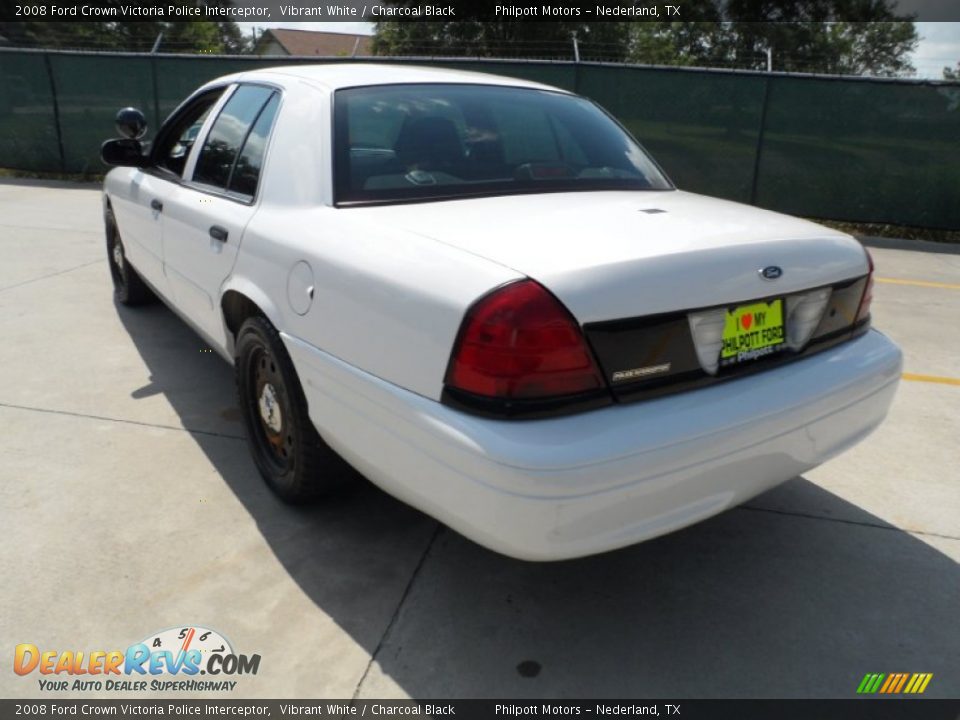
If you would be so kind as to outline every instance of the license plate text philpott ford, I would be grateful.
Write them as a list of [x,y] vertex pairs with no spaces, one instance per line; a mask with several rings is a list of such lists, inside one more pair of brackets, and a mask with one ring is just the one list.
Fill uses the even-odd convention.
[[722,366],[756,359],[777,351],[785,343],[785,332],[783,320],[783,299],[777,299],[772,301],[740,306],[727,311],[722,339],[722,347],[720,361]]

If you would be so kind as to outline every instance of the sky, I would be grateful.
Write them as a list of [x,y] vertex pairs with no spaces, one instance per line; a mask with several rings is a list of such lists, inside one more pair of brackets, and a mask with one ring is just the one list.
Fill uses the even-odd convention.
[[[960,57],[960,22],[916,22],[920,41],[911,61],[917,70],[917,77],[926,78],[941,79],[943,66],[956,67]],[[273,27],[360,34],[373,34],[373,23],[361,22],[266,22],[253,24],[242,24],[264,28]]]
[[921,39],[918,48],[913,57],[913,63],[917,70],[917,76],[923,78],[941,78],[943,66],[956,67],[960,57],[960,22],[917,22],[916,26]]

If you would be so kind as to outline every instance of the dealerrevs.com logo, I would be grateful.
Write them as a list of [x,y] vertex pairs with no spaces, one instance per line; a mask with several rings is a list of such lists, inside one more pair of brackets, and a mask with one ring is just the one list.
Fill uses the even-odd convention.
[[232,677],[257,674],[261,658],[259,654],[246,655],[235,653],[230,643],[219,633],[203,626],[171,628],[154,633],[122,650],[58,650],[42,649],[31,643],[17,644],[14,655],[14,672],[21,676],[40,675],[37,680],[42,691],[197,691],[233,691],[239,682]]

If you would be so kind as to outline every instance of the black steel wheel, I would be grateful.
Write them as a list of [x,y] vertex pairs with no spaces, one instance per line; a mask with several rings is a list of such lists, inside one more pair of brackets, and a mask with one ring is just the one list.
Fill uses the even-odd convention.
[[107,255],[111,277],[113,284],[115,299],[122,304],[130,306],[146,304],[155,300],[155,295],[137,273],[127,260],[123,244],[112,211],[108,210],[105,217]]
[[257,468],[271,489],[285,501],[294,503],[305,501],[344,485],[355,473],[320,437],[309,418],[305,396],[292,363],[275,328],[263,317],[256,316],[245,321],[237,334],[235,368],[240,407],[246,428],[248,442]]

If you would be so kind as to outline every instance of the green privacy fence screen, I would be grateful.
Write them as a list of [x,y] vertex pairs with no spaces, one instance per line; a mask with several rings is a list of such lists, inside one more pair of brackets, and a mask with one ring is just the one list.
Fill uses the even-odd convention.
[[[580,63],[390,59],[399,62],[470,69],[530,79],[576,91],[601,103],[638,137],[681,188],[803,216],[948,229],[960,229],[960,83],[844,78]],[[204,81],[231,72],[286,63],[319,62],[315,59],[108,54],[0,49],[0,167],[25,170],[81,173],[102,171],[98,155],[100,142],[114,134],[113,117],[119,107],[131,105],[144,109],[153,130],[184,97]]]

